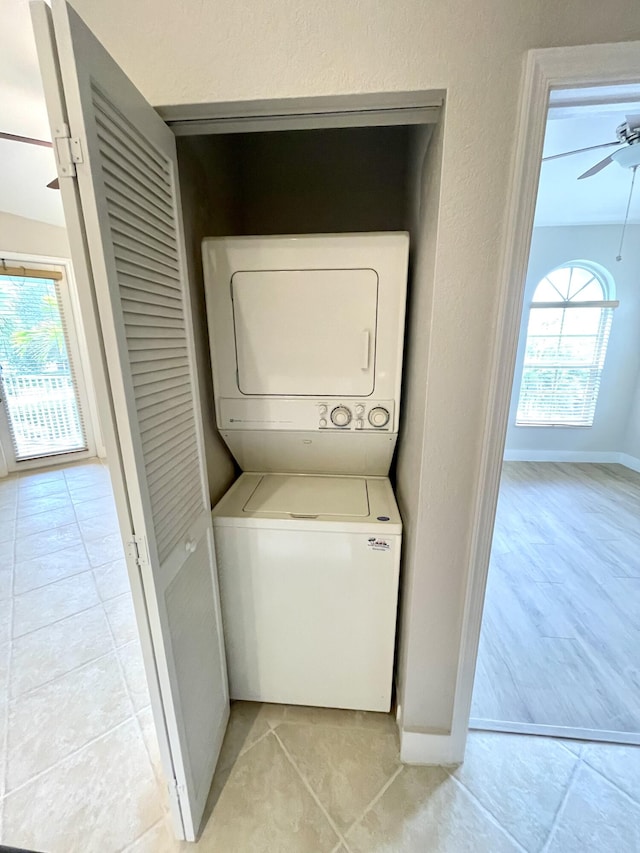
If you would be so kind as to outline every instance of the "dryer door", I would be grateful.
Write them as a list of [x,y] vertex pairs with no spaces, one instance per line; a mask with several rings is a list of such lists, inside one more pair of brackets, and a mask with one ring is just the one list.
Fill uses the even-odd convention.
[[321,270],[248,271],[237,272],[231,277],[237,361],[237,381],[240,392],[247,395],[363,397],[371,395],[374,390],[378,293],[378,275],[373,269],[347,269]]

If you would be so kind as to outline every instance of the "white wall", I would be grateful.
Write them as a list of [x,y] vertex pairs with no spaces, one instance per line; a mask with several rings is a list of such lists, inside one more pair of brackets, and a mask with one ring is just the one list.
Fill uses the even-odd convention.
[[[435,129],[425,128],[415,138],[411,153],[409,174],[411,205],[410,287],[408,294],[402,411],[396,468],[396,494],[403,521],[403,553],[400,598],[399,658],[396,681],[403,725],[407,727],[419,726],[424,712],[420,705],[421,695],[406,690],[406,674],[419,665],[423,652],[420,644],[421,632],[411,628],[422,619],[420,585],[427,573],[423,572],[424,560],[417,509],[421,503],[424,450],[424,423],[426,411],[430,332],[429,326],[434,290],[434,271],[438,233],[437,229],[443,147],[443,127],[441,123]],[[444,706],[451,701],[451,694],[443,691],[439,699]],[[452,667],[451,655],[442,655],[443,666]],[[455,654],[455,640],[451,645],[451,654]],[[428,632],[435,626],[422,626]]]
[[519,82],[524,52],[533,47],[640,39],[640,4],[635,0],[539,0],[459,0],[455,3],[420,0],[242,0],[187,4],[153,0],[72,0],[77,9],[148,99],[155,105],[368,92],[447,89],[438,236],[434,260],[434,285],[430,303],[428,360],[422,437],[414,439],[415,465],[423,460],[419,504],[411,503],[421,547],[414,556],[409,647],[403,658],[402,702],[416,731],[447,733],[450,729],[462,613],[469,566],[470,536],[478,482],[480,447],[487,401],[492,334],[510,158],[513,150]]
[[70,258],[69,247],[65,228],[25,218],[0,211],[0,251],[12,252],[19,254],[39,255],[60,258]]
[[[616,262],[622,226],[605,225],[601,226],[542,227],[534,229],[527,277],[521,326],[505,450],[505,458],[540,459],[544,452],[550,452],[550,459],[565,451],[572,453],[614,453],[623,451],[632,402],[636,389],[640,367],[640,225],[628,226],[622,261]],[[588,428],[517,427],[515,421],[525,348],[529,307],[536,285],[545,275],[556,267],[575,260],[593,261],[608,270],[615,280],[616,297],[621,303],[614,313],[593,427]]]
[[639,374],[636,388],[631,401],[626,433],[621,448],[621,452],[629,457],[628,463],[634,460],[640,460],[640,374]]

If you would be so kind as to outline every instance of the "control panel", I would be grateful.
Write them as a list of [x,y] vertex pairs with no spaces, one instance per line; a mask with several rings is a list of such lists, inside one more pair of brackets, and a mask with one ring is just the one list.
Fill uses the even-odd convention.
[[256,430],[313,430],[394,432],[394,400],[352,400],[341,398],[306,399],[300,398],[271,399],[267,398],[247,399],[219,398],[218,422],[222,429]]
[[365,403],[361,402],[338,402],[334,404],[322,401],[317,404],[319,417],[318,426],[322,429],[336,429],[374,430],[378,431],[391,429],[392,423],[393,405],[390,401]]

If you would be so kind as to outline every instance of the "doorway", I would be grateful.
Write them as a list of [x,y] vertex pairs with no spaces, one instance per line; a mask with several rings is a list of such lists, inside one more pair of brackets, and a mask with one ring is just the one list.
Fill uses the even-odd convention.
[[640,87],[634,84],[553,90],[549,99],[544,146],[519,333],[471,714],[471,728],[639,744],[640,663],[637,656],[640,603],[637,520],[640,503],[640,436],[637,423],[640,365],[636,331],[640,320],[640,293],[637,286],[640,202],[633,192],[640,147],[633,147],[640,134]]

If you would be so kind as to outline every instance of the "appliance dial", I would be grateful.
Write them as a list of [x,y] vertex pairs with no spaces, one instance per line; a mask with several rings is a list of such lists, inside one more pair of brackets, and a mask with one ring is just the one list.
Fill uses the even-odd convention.
[[357,417],[361,417],[364,413],[364,407],[362,404],[358,404],[355,409]]
[[350,423],[352,418],[351,411],[345,405],[341,405],[334,408],[331,413],[331,420],[334,425],[340,427],[346,426]]
[[368,419],[371,425],[376,428],[382,428],[388,424],[390,417],[389,411],[385,408],[380,406],[376,406],[369,411]]
[[326,427],[327,426],[327,422],[326,418],[321,418],[319,422],[319,426],[322,428]]
[[324,416],[327,412],[328,410],[326,405],[322,403],[319,407],[319,412],[321,416]]

